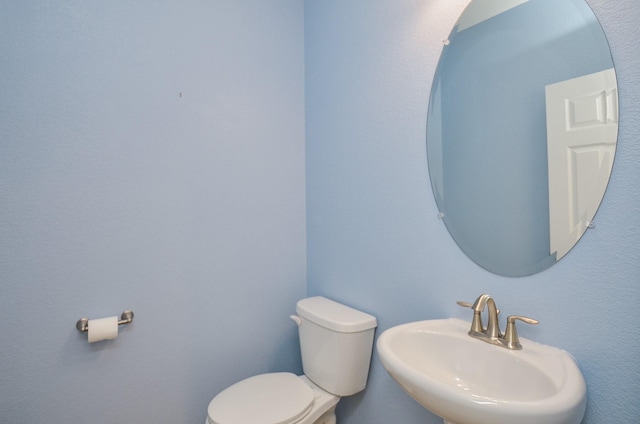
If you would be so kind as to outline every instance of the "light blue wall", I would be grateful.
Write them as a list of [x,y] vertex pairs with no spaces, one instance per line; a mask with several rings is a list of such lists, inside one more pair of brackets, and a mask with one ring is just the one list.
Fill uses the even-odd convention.
[[[0,422],[4,424],[33,423],[202,423],[213,394],[239,379],[262,371],[299,370],[296,329],[288,316],[305,292],[305,245],[303,4],[297,0],[155,1],[4,1],[0,1],[0,317]],[[77,318],[116,315],[129,307],[136,312],[135,321],[116,340],[89,345],[86,336],[74,329]]]
[[[522,336],[564,348],[574,354],[584,372],[588,387],[588,404],[585,424],[636,423],[640,414],[640,332],[636,329],[640,316],[640,226],[636,225],[640,212],[640,70],[639,33],[640,7],[635,0],[589,0],[610,41],[619,80],[621,124],[618,151],[611,182],[596,218],[597,228],[588,232],[576,248],[551,269],[530,277],[514,279],[489,274],[465,257],[436,217],[438,212],[427,178],[425,127],[429,89],[442,44],[466,1],[428,0],[419,2],[408,0],[308,0],[305,4],[307,187],[308,293],[323,294],[377,315],[379,322],[378,334],[390,326],[413,320],[447,317],[469,318],[469,313],[455,305],[455,300],[471,300],[484,291],[492,294],[505,314],[519,313],[540,319],[541,325],[521,328]],[[404,423],[442,423],[407,396],[374,358],[369,385],[365,393],[342,401],[338,412],[343,424]]]

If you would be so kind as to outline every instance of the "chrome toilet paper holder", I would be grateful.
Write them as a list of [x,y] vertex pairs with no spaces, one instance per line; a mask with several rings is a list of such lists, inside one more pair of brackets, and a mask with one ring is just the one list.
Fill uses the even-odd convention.
[[[119,327],[121,325],[129,324],[133,321],[134,315],[132,310],[127,310],[122,313],[118,322]],[[76,326],[77,329],[82,332],[87,332],[89,325],[89,318],[82,318],[77,321]]]

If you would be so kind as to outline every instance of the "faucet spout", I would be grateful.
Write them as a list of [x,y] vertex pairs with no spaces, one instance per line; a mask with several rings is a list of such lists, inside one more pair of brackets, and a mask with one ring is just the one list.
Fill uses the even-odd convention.
[[[481,333],[487,337],[494,340],[502,337],[499,327],[498,312],[494,299],[489,294],[483,294],[478,297],[472,307],[474,314],[474,318],[472,323],[472,327],[469,333],[473,336],[477,336]],[[485,330],[482,326],[481,314],[484,310],[486,306],[488,310],[488,322]]]

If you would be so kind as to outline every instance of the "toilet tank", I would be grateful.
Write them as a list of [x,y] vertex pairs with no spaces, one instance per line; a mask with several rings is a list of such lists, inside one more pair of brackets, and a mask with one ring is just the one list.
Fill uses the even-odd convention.
[[374,333],[377,322],[375,317],[326,298],[318,296],[300,300],[297,304],[296,311],[299,317],[298,321],[302,361],[304,373],[311,381],[325,390],[337,396],[348,396],[363,390],[366,386],[372,353]]

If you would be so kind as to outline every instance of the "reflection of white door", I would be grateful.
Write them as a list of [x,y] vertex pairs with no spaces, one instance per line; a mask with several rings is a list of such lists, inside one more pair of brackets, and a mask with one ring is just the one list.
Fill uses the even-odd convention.
[[592,220],[604,194],[612,168],[617,138],[618,108],[615,72],[610,69],[604,71],[576,78],[546,86],[546,101],[549,189],[550,229],[550,254],[556,253],[557,260],[564,256],[580,238]]

